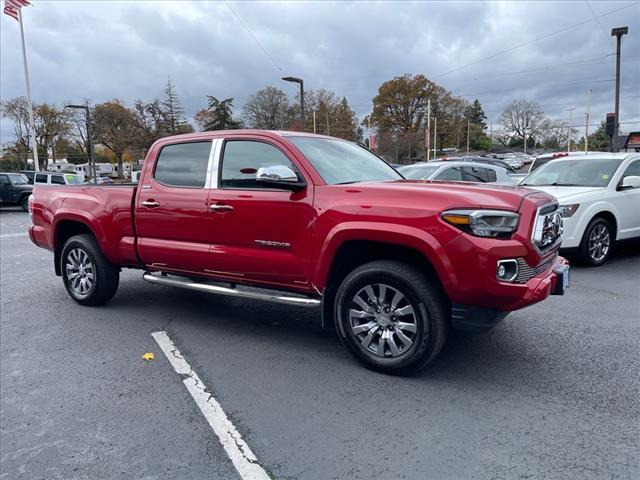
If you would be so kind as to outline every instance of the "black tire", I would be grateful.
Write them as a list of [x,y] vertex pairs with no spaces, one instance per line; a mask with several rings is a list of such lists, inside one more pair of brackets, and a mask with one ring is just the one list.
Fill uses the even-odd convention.
[[[437,356],[445,342],[450,321],[450,314],[446,297],[439,287],[419,270],[402,261],[372,261],[357,268],[343,280],[336,295],[334,313],[337,332],[342,341],[355,358],[368,368],[385,373],[401,375],[410,374],[424,367]],[[362,306],[362,291],[370,298],[367,288],[372,288],[378,309],[373,302],[368,304],[372,310],[381,313],[368,313]],[[403,299],[393,307],[394,291],[400,293]],[[393,313],[408,309],[406,305],[411,306],[411,314],[402,313],[398,318]],[[405,339],[414,341],[408,346],[400,337],[402,333]],[[366,328],[373,323],[369,330],[356,332],[357,327]],[[389,339],[380,340],[385,329]],[[368,335],[373,335],[373,340],[367,345]],[[351,309],[357,311],[358,316],[352,317]],[[416,331],[404,330],[409,324]],[[404,315],[411,315],[408,321],[398,319],[407,319]],[[379,344],[374,347],[376,337]],[[391,347],[392,340],[395,352]]]
[[[77,303],[87,306],[94,306],[101,305],[109,301],[115,294],[118,288],[119,280],[119,269],[105,258],[95,238],[88,233],[71,237],[64,245],[60,259],[60,265],[63,282],[68,293]],[[85,289],[90,279],[92,285],[83,293],[77,282],[75,273],[85,275],[79,280],[88,282],[82,285]],[[79,262],[78,258],[86,259],[86,263]],[[87,267],[80,269],[80,265],[87,265]],[[87,276],[91,274],[91,279]]]
[[[588,225],[583,235],[579,248],[579,256],[582,263],[588,266],[599,266],[605,263],[609,257],[614,244],[615,232],[610,222],[601,217],[595,217]],[[601,249],[597,247],[594,249],[594,237],[598,237],[601,232],[605,232],[606,239],[606,250],[603,255]],[[601,247],[605,240],[600,240]],[[598,245],[597,239],[595,244]]]
[[28,203],[29,195],[24,195],[20,200],[20,205],[23,210],[23,211],[28,212]]

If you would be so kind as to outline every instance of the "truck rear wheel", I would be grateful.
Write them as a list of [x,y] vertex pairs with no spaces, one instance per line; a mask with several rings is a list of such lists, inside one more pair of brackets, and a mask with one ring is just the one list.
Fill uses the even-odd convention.
[[338,334],[351,353],[362,363],[369,368],[386,373],[397,374],[409,374],[425,366],[437,356],[445,342],[449,321],[449,315],[444,296],[433,282],[417,269],[405,263],[396,261],[373,261],[357,268],[344,279],[337,293],[335,303],[335,318]]
[[72,236],[64,245],[60,260],[63,282],[70,296],[79,304],[89,306],[101,305],[109,301],[116,293],[119,282],[119,270],[105,258],[94,237],[88,234]]

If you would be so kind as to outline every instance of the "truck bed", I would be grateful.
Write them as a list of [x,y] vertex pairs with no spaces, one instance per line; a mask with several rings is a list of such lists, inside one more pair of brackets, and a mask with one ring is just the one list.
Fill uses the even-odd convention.
[[106,257],[112,262],[122,265],[137,265],[138,261],[135,249],[135,229],[132,211],[137,185],[130,184],[49,186],[36,186],[33,192],[34,198],[32,207],[34,218],[38,219],[32,233],[32,240],[41,247],[54,251],[56,236],[64,222],[81,222],[89,227],[101,246]]

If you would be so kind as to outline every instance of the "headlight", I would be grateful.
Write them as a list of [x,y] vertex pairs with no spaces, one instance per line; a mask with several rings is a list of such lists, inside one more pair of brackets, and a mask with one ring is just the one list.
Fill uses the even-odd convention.
[[497,237],[498,235],[512,233],[517,229],[519,218],[519,214],[513,212],[497,210],[452,210],[441,213],[442,219],[451,224],[467,232],[480,237]]
[[561,205],[558,210],[558,211],[563,218],[568,218],[572,216],[577,210],[579,206],[579,204],[571,204],[567,205]]

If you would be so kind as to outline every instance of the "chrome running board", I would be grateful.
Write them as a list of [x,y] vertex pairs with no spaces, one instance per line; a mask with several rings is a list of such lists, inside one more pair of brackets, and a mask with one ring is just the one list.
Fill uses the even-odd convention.
[[[143,279],[148,282],[155,284],[178,287],[203,292],[264,301],[283,304],[308,307],[316,307],[321,304],[321,300],[303,296],[290,296],[282,295],[282,292],[275,292],[272,294],[248,291],[204,283],[200,283],[192,280],[155,275],[146,271],[143,275]],[[263,288],[262,292],[266,291]]]

